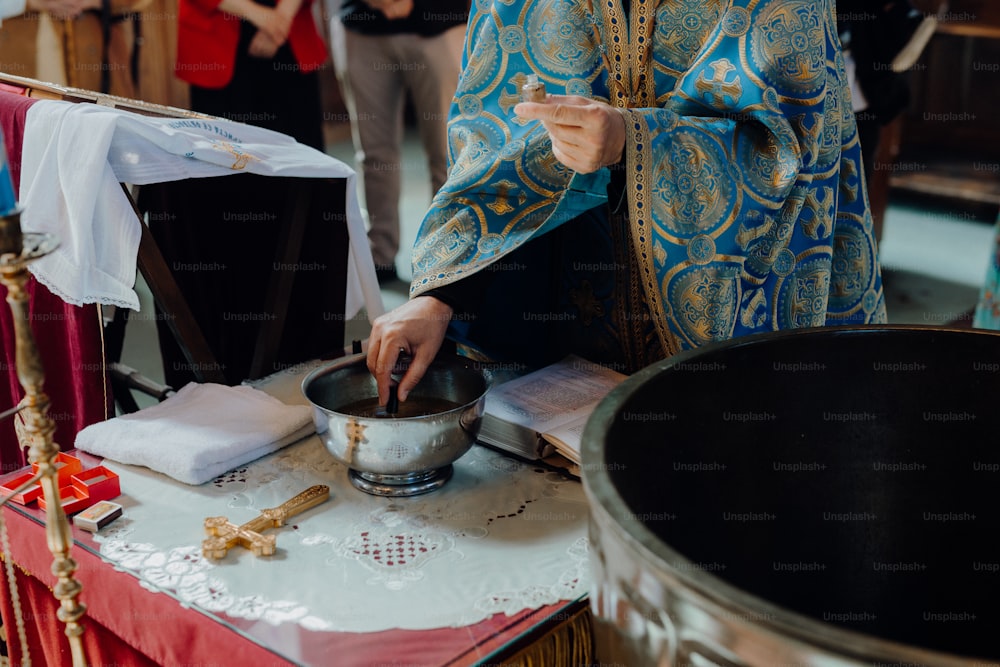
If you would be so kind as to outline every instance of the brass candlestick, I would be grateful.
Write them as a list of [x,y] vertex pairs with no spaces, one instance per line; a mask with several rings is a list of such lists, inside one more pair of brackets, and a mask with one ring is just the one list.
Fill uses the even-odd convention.
[[61,503],[55,460],[60,451],[52,439],[56,426],[48,415],[49,399],[42,389],[44,378],[43,366],[29,322],[26,285],[30,276],[26,264],[51,252],[59,245],[56,239],[48,234],[22,233],[20,223],[21,208],[0,216],[0,281],[7,289],[7,300],[12,312],[15,336],[15,361],[19,381],[25,392],[21,412],[30,444],[29,461],[37,465],[46,504],[46,533],[48,546],[53,555],[52,571],[57,577],[54,594],[61,604],[56,616],[65,623],[74,667],[85,667],[86,659],[82,638],[84,628],[80,621],[87,608],[77,600],[83,586],[73,577],[78,565],[70,555],[72,543],[70,525]]

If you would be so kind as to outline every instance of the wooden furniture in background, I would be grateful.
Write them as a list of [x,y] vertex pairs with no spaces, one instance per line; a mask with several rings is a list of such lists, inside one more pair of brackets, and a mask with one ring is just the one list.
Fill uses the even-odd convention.
[[913,4],[926,13],[937,13],[939,22],[936,32],[911,73],[912,99],[908,110],[900,120],[895,141],[888,139],[886,143],[898,143],[898,152],[893,160],[890,144],[887,166],[888,184],[894,189],[988,206],[1000,206],[1000,126],[997,122],[1000,105],[1000,3],[992,0],[913,0]]

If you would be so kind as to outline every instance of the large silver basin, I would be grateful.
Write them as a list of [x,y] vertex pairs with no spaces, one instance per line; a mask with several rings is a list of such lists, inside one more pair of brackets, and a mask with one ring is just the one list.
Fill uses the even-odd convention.
[[1000,334],[915,327],[855,327],[766,334],[713,345],[660,362],[630,377],[601,403],[583,433],[583,480],[591,511],[592,597],[599,664],[729,666],[1000,665],[1000,449],[997,435],[1000,424]]
[[364,355],[354,355],[334,362],[310,373],[303,381],[302,391],[312,405],[317,432],[328,452],[348,467],[351,483],[370,494],[392,496],[406,496],[429,492],[441,487],[451,476],[453,462],[466,453],[474,443],[479,431],[488,384],[487,377],[469,361],[459,357],[442,357],[435,360],[421,381],[400,408],[401,415],[410,406],[425,401],[449,401],[453,407],[415,416],[384,417],[352,413],[344,410],[360,401],[377,399],[377,385],[366,364]]

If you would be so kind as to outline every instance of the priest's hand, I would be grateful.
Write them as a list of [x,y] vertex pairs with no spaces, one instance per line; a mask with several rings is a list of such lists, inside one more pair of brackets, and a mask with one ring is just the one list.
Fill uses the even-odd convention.
[[555,157],[567,167],[579,173],[589,173],[621,161],[625,144],[626,130],[624,117],[618,110],[604,102],[577,96],[549,95],[545,103],[523,102],[516,105],[513,110],[521,118],[540,121],[549,133]]
[[411,357],[409,367],[399,382],[398,399],[404,402],[410,392],[422,378],[440,348],[453,312],[451,307],[431,296],[419,296],[374,320],[367,355],[367,365],[377,381],[379,405],[385,405],[389,397],[390,375],[400,356],[404,353]]

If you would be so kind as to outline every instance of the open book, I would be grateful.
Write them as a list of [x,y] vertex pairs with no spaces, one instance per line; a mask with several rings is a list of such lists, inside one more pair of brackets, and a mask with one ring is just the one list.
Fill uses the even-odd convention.
[[479,437],[479,441],[527,459],[539,459],[555,452],[579,466],[581,436],[588,417],[604,396],[628,376],[573,355],[559,362],[492,388],[486,398],[485,411]]

